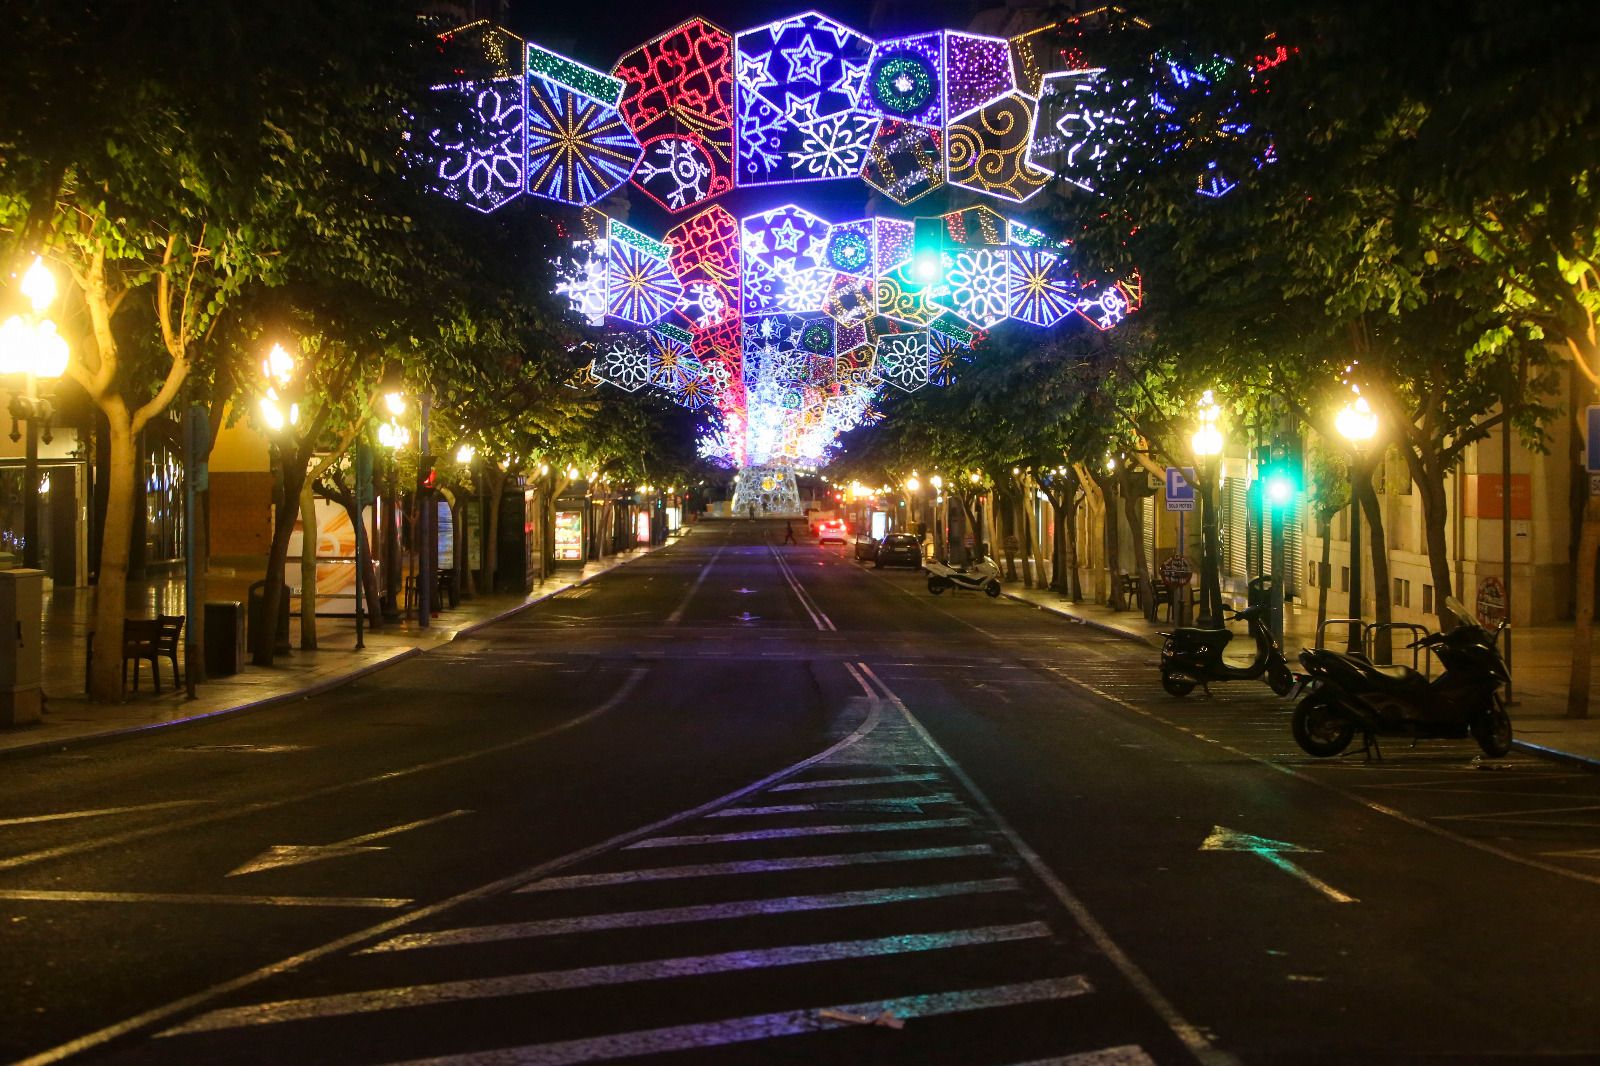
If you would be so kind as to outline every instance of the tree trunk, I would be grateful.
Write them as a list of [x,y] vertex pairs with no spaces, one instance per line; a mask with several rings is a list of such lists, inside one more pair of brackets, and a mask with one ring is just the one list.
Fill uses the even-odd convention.
[[998,531],[1004,555],[1005,580],[1013,582],[1018,580],[1016,568],[1016,551],[1013,545],[1013,538],[1017,537],[1017,512],[1014,494],[1000,492],[997,479],[994,497]]
[[1102,546],[1105,557],[1103,570],[1106,576],[1107,586],[1106,602],[1113,610],[1120,611],[1128,609],[1118,569],[1120,562],[1120,522],[1117,506],[1117,480],[1114,473],[1095,477],[1095,483],[1101,495]]
[[1222,626],[1222,597],[1220,587],[1220,573],[1221,563],[1219,517],[1217,501],[1218,486],[1217,463],[1205,464],[1198,473],[1200,484],[1200,504],[1202,511],[1201,609],[1213,626]]
[[1447,630],[1456,623],[1445,606],[1445,600],[1452,595],[1452,585],[1447,524],[1448,507],[1442,463],[1436,458],[1431,461],[1414,447],[1402,447],[1407,463],[1408,472],[1421,497],[1423,533],[1435,592],[1434,606],[1441,630]]
[[1033,517],[1033,504],[1036,498],[1028,480],[1024,479],[1022,483],[1020,508],[1021,514],[1021,533],[1024,571],[1023,575],[1024,587],[1030,589],[1035,588],[1035,574],[1043,575],[1036,565],[1037,549]]
[[487,468],[485,477],[488,496],[484,525],[483,581],[485,593],[492,595],[496,591],[498,578],[498,531],[506,472],[491,465]]
[[1141,608],[1149,608],[1146,615],[1153,621],[1153,586],[1152,577],[1143,547],[1144,542],[1142,497],[1135,494],[1135,486],[1142,482],[1145,475],[1141,469],[1129,470],[1125,465],[1118,474],[1121,480],[1123,512],[1128,524],[1132,543]]
[[289,541],[297,508],[291,501],[298,500],[307,472],[307,463],[297,447],[280,459],[282,489],[275,503],[273,537],[270,546],[263,593],[263,605],[260,620],[263,632],[258,635],[252,661],[256,666],[273,666],[276,649],[277,621],[282,599]]
[[100,653],[92,660],[89,697],[96,702],[118,702],[123,698],[122,655],[128,561],[133,518],[137,457],[129,414],[120,397],[110,397],[104,406],[107,450],[106,502],[104,512],[94,614],[94,635]]
[[317,600],[317,561],[319,532],[316,519],[314,483],[307,476],[302,483],[298,501],[302,531],[300,566],[301,595],[300,600],[300,645],[303,650],[316,650],[318,646],[316,618]]
[[1597,552],[1600,552],[1600,505],[1592,498],[1586,505],[1577,556],[1576,595],[1566,718],[1587,718],[1591,682],[1592,650]]
[[[1392,631],[1388,625],[1392,621],[1391,586],[1385,530],[1381,508],[1371,481],[1372,468],[1368,466],[1360,472],[1358,479],[1358,497],[1368,525],[1368,548],[1373,562],[1373,586],[1375,631],[1373,637],[1373,661],[1387,665],[1392,659]],[[1359,565],[1360,560],[1355,560],[1352,565]]]
[[1078,485],[1075,478],[1070,484],[1066,506],[1062,509],[1064,542],[1065,595],[1076,603],[1082,601],[1083,593],[1080,572],[1077,513],[1080,506]]

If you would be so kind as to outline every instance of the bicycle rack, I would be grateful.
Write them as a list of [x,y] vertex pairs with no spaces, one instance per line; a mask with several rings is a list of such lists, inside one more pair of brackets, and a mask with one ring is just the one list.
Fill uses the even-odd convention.
[[[1429,631],[1425,626],[1415,623],[1403,622],[1372,623],[1365,628],[1362,645],[1365,656],[1373,662],[1378,630],[1405,630],[1411,633],[1413,641],[1429,635]],[[1411,648],[1413,656],[1412,669],[1422,672],[1431,680],[1432,654],[1422,656],[1423,648]]]
[[1317,628],[1315,642],[1315,649],[1322,650],[1325,646],[1324,634],[1327,628],[1334,625],[1344,625],[1348,635],[1353,627],[1356,638],[1357,647],[1365,647],[1362,637],[1366,624],[1359,619],[1351,618],[1329,618],[1320,623]]

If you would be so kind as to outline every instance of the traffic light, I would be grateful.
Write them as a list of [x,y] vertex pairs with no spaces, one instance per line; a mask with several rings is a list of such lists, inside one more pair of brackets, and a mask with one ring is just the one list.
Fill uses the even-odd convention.
[[1291,505],[1300,490],[1301,471],[1297,443],[1279,438],[1274,441],[1262,470],[1262,488],[1263,498],[1267,506],[1275,510],[1282,510]]
[[937,284],[944,276],[944,220],[940,217],[919,217],[914,220],[913,251],[909,272],[913,280],[924,286]]

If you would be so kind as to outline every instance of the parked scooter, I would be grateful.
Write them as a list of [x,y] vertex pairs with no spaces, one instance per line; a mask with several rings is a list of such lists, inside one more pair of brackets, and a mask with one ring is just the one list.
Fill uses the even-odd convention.
[[1207,686],[1214,681],[1252,680],[1263,677],[1275,695],[1283,696],[1291,693],[1296,680],[1264,617],[1269,607],[1263,600],[1272,591],[1276,578],[1264,575],[1251,581],[1249,588],[1258,594],[1258,605],[1233,613],[1232,620],[1244,620],[1255,643],[1255,657],[1246,664],[1232,665],[1224,660],[1224,651],[1234,634],[1227,628],[1178,628],[1162,634],[1166,639],[1162,649],[1161,680],[1164,690],[1174,696],[1186,696],[1198,685]]
[[1497,759],[1511,750],[1512,728],[1502,689],[1510,680],[1497,644],[1504,622],[1491,634],[1453,596],[1445,604],[1460,624],[1449,632],[1429,634],[1406,647],[1431,650],[1445,670],[1431,681],[1412,667],[1374,665],[1364,657],[1325,649],[1301,651],[1300,660],[1309,675],[1310,689],[1293,712],[1292,731],[1298,746],[1315,757],[1332,757],[1344,752],[1359,729],[1370,757],[1378,736],[1404,736],[1414,738],[1474,738],[1486,756]]
[[972,591],[982,591],[991,598],[997,597],[1001,594],[1000,569],[992,558],[985,556],[981,561],[964,568],[954,568],[934,560],[926,560],[923,565],[929,575],[927,584],[929,592],[935,595],[941,594],[947,589],[964,589]]

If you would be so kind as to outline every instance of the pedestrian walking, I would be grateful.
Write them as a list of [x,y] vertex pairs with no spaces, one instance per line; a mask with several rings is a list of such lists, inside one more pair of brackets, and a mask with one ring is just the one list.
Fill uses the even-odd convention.
[[787,520],[784,543],[787,544],[797,544],[792,525],[792,520]]

